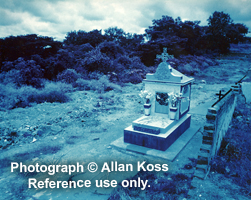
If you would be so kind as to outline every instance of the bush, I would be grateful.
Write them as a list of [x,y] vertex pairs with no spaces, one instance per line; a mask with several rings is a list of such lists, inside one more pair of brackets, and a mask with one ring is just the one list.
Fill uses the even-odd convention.
[[14,84],[15,86],[19,86],[21,85],[20,74],[20,70],[13,69],[7,72],[4,72],[0,73],[0,83],[4,84],[5,85],[10,84]]
[[36,65],[36,62],[32,60],[29,60],[25,62],[26,66],[21,68],[20,71],[20,76],[22,85],[23,84],[30,85],[34,87],[38,88],[42,87],[42,79],[44,75],[43,72],[45,71],[38,65]]
[[0,108],[4,110],[13,109],[19,107],[23,107],[32,106],[33,103],[55,102],[59,102],[61,103],[66,102],[70,100],[66,93],[72,91],[72,86],[64,83],[58,83],[50,82],[52,83],[47,82],[44,88],[38,89],[35,88],[31,86],[22,86],[21,88],[17,88],[12,84],[13,85],[10,84],[6,85],[0,84]]
[[104,42],[103,42],[99,45],[100,51],[106,55],[110,58],[114,59],[118,57],[119,56],[124,54],[124,50],[118,43],[111,41],[106,41]]
[[57,80],[62,81],[62,82],[70,84],[76,82],[77,79],[81,77],[80,76],[74,69],[67,69],[61,73],[57,75]]
[[180,56],[179,58],[173,58],[169,60],[170,65],[174,68],[183,73],[187,75],[197,75],[202,71],[210,66],[217,65],[218,65],[218,62],[210,58],[211,57],[203,56],[188,55],[184,56]]
[[[30,85],[34,87],[39,88],[43,86],[42,83],[42,79],[44,75],[44,70],[33,60],[28,60],[26,61],[22,58],[18,58],[18,59],[12,62],[6,62],[3,67],[2,72],[3,73],[1,82],[14,83],[18,86],[23,85]],[[8,80],[3,80],[3,79],[7,79]]]
[[142,71],[144,70],[136,69],[134,70],[132,70],[123,75],[120,74],[121,78],[119,79],[123,81],[121,82],[127,83],[129,82],[135,84],[141,83],[145,75],[146,74]]
[[120,86],[110,82],[107,76],[105,75],[104,75],[98,80],[94,80],[96,79],[91,80],[87,80],[81,79],[81,78],[76,81],[76,85],[75,86],[80,90],[93,90],[99,92],[97,93],[102,93],[106,91],[115,90],[121,91],[121,87]]
[[92,79],[99,80],[104,74],[102,72],[94,71],[95,72],[90,72],[88,75],[88,77],[91,81]]
[[85,58],[84,58],[82,62],[83,62],[84,67],[90,72],[98,71],[102,73],[106,74],[109,72],[110,72],[114,71],[115,67],[113,64],[113,62],[109,57],[102,53],[101,53],[99,48],[98,47],[93,50],[87,53]]

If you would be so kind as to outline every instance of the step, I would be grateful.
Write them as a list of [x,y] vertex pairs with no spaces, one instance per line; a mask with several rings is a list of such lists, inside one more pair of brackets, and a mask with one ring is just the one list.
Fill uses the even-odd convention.
[[196,168],[197,170],[202,171],[205,173],[207,173],[208,167],[208,165],[198,164],[197,163]]
[[206,175],[207,174],[201,171],[197,170],[196,170],[194,174],[194,176],[200,179],[204,179]]
[[208,144],[202,144],[200,148],[200,150],[202,150],[206,152],[210,153],[211,149],[212,146]]

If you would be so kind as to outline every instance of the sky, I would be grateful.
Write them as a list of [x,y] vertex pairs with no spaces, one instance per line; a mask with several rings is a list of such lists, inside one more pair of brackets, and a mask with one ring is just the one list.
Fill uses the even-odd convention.
[[[174,18],[181,17],[182,20],[201,21],[201,25],[207,25],[207,20],[214,11],[222,11],[230,15],[234,23],[240,23],[245,24],[251,32],[251,0],[0,0],[0,38],[12,36],[31,34],[36,34],[40,36],[47,36],[52,37],[56,40],[63,41],[68,32],[81,30],[89,32],[95,29],[104,30],[110,27],[115,27],[122,28],[125,32],[141,34],[145,33],[145,29],[152,25],[152,20],[161,19],[163,15],[170,16]],[[250,32],[247,36],[251,36]]]

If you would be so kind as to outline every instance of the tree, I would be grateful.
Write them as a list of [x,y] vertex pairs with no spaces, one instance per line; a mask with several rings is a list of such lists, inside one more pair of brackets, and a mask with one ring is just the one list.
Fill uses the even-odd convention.
[[102,35],[101,30],[96,30],[98,29],[87,32],[80,30],[77,33],[76,31],[68,32],[65,40],[64,41],[65,44],[69,45],[71,44],[76,45],[80,45],[84,44],[89,43],[94,47],[95,47],[105,40],[105,36]]
[[175,30],[177,29],[177,25],[173,19],[172,17],[168,16],[162,16],[162,19],[157,20],[153,20],[153,26],[149,26],[149,28],[145,30],[148,40],[154,41],[160,38],[164,38],[170,36],[174,36],[175,34]]
[[135,51],[138,45],[140,45],[144,40],[144,36],[140,34],[133,34],[124,32],[124,30],[120,28],[114,27],[110,27],[110,28],[103,30],[105,31],[105,35],[104,35],[108,41],[115,41],[117,42],[124,48],[129,52]]
[[118,57],[119,55],[123,55],[124,54],[124,50],[123,47],[121,47],[118,43],[113,41],[109,41],[109,42],[106,41],[104,42],[99,45],[100,51],[102,53],[103,53],[110,58],[114,59]]
[[58,41],[54,41],[53,38],[44,36],[38,36],[35,34],[29,34],[31,35],[12,36],[1,39],[0,51],[1,53],[1,61],[0,65],[2,65],[2,62],[7,61],[13,61],[20,57],[22,57],[26,59],[26,60],[30,59],[32,55],[37,54],[45,58],[55,54],[62,47],[62,43]]
[[107,40],[111,41],[115,40],[115,41],[119,42],[125,38],[126,38],[126,34],[123,29],[115,27],[109,27],[109,28],[104,30],[106,38],[107,38]]
[[208,22],[208,26],[207,37],[209,42],[209,46],[208,47],[212,50],[216,51],[220,53],[226,53],[229,51],[230,47],[230,38],[226,36],[229,30],[229,25],[233,22],[229,15],[222,12],[219,12],[215,11],[212,16],[209,17]]
[[235,43],[236,44],[240,42],[243,42],[244,41],[244,37],[248,32],[248,28],[244,25],[239,23],[235,24],[233,23],[229,25],[227,34],[226,35],[230,40],[231,43]]
[[[167,47],[167,52],[177,57],[184,54],[197,54],[199,46],[199,42],[203,32],[203,29],[199,25],[200,21],[191,22],[193,21],[182,21],[180,17],[176,18],[175,20],[169,16],[162,16],[162,18],[157,20],[153,20],[153,26],[149,26],[149,28],[145,30],[146,34],[145,35],[148,40],[147,44],[143,44],[138,48],[142,53],[141,54],[141,59],[144,64],[148,66],[154,64],[154,59],[156,58],[156,54],[160,54],[163,50],[163,47]],[[147,49],[147,52],[143,52],[142,51],[143,49]]]
[[234,24],[229,14],[222,12],[215,11],[212,16],[209,17],[208,22],[208,28],[206,34],[207,34],[206,38],[208,41],[207,48],[220,53],[225,53],[229,52],[230,47],[230,43],[238,43],[242,41],[243,41],[244,35],[248,33],[248,29],[245,25],[241,24]]

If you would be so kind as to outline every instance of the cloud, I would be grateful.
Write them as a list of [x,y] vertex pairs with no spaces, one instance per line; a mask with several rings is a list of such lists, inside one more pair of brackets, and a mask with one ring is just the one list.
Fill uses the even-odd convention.
[[154,0],[128,0],[124,1],[110,0],[52,0],[38,0],[40,1],[28,0],[23,1],[17,0],[0,0],[0,12],[1,16],[0,23],[0,37],[5,37],[11,35],[31,34],[34,33],[53,37],[59,40],[63,40],[67,32],[78,30],[90,31],[94,29],[106,29],[110,27],[115,27],[122,28],[125,32],[136,33],[144,33],[145,29],[152,25],[152,20],[157,19],[161,19],[163,14],[174,18],[181,17],[181,19],[192,20],[190,21],[200,20],[202,25],[207,25],[207,20],[214,11],[222,11],[229,14],[235,23],[245,23],[251,30],[251,5],[249,0],[209,0],[205,1],[197,0]]
[[10,12],[9,10],[5,10],[0,8],[0,17],[1,15],[0,22],[0,26],[16,25],[16,24],[20,23],[21,20],[19,15],[15,13]]

